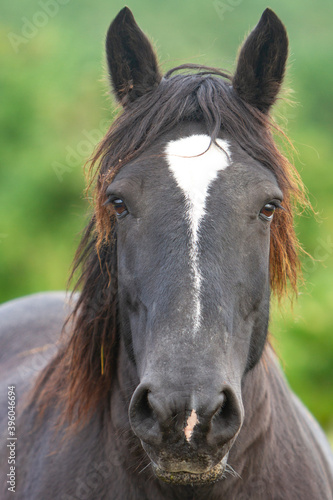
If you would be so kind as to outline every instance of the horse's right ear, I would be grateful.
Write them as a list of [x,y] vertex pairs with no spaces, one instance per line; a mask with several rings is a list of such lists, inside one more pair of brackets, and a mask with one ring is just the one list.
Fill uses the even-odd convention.
[[159,84],[161,77],[158,67],[157,60],[152,47],[148,39],[138,26],[130,9],[125,7],[118,14],[108,29],[106,40],[106,49],[107,61],[113,89],[117,98],[124,106],[128,103],[154,89]]

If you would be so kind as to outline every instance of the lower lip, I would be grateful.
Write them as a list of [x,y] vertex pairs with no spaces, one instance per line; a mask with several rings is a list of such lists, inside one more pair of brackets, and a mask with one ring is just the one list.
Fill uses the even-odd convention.
[[206,472],[197,474],[195,473],[179,471],[180,472],[169,472],[161,469],[155,466],[153,468],[156,476],[161,480],[167,483],[178,484],[183,485],[212,483],[222,479],[225,468],[225,464],[222,461],[214,467]]

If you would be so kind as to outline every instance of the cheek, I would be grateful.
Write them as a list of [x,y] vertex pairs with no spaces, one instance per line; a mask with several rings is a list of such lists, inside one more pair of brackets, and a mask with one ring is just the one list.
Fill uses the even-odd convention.
[[265,250],[258,249],[257,253],[252,255],[249,264],[249,281],[251,285],[252,294],[256,295],[262,290],[264,290],[269,278],[269,252]]
[[119,287],[123,292],[126,291],[129,296],[138,293],[139,287],[144,280],[146,265],[146,249],[144,244],[138,236],[137,234],[132,234],[133,231],[127,231],[121,230],[118,235],[117,248],[118,282]]
[[128,334],[131,340],[133,356],[134,356],[139,374],[144,370],[144,366],[142,366],[142,360],[146,359],[145,355],[147,342],[149,337],[149,333],[147,330],[147,310],[141,305],[134,311],[129,312],[129,326],[130,328]]
[[242,269],[241,274],[243,277],[241,285],[239,287],[239,294],[241,297],[241,308],[243,315],[247,315],[253,310],[258,308],[262,301],[266,300],[266,297],[269,292],[269,246],[263,246],[259,245],[244,254],[242,261]]
[[138,293],[133,285],[133,280],[128,282],[126,286],[121,279],[121,275],[119,272],[120,283],[118,287],[119,318],[122,338],[130,360],[136,365],[137,371],[140,375],[142,367],[142,362],[145,358],[145,351],[148,334],[147,315],[147,309],[141,301]]

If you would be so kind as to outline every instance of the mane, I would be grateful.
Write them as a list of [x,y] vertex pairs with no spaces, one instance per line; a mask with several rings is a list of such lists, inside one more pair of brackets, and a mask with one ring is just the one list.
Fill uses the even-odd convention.
[[296,204],[306,205],[307,201],[301,180],[296,170],[278,150],[273,139],[273,132],[280,132],[269,116],[243,101],[232,89],[232,75],[214,68],[189,64],[180,66],[167,72],[157,88],[127,105],[115,121],[99,145],[91,161],[89,185],[94,189],[94,213],[84,233],[74,261],[72,276],[80,269],[80,275],[74,290],[82,289],[70,319],[73,326],[70,336],[53,361],[41,374],[35,387],[32,397],[42,414],[56,398],[61,407],[61,419],[77,424],[86,421],[93,410],[107,408],[117,365],[119,338],[117,311],[116,218],[104,204],[106,200],[105,190],[114,177],[124,165],[138,156],[163,134],[172,129],[182,121],[202,122],[214,143],[222,130],[230,135],[240,147],[274,174],[284,197],[283,204],[284,209],[276,212],[271,226],[270,261],[270,279],[272,291],[280,298],[286,290],[288,280],[293,291],[297,292],[297,280],[300,269],[298,257],[300,246],[294,232],[293,217]]

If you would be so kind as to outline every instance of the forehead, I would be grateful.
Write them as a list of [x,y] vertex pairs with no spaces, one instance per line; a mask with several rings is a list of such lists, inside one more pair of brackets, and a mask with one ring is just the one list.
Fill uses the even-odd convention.
[[162,137],[138,157],[124,166],[115,177],[113,183],[129,190],[138,189],[157,194],[173,186],[175,182],[180,190],[189,198],[205,196],[215,185],[235,192],[245,190],[251,190],[251,186],[255,189],[260,183],[264,190],[266,185],[268,190],[275,186],[278,192],[277,182],[273,173],[249,155],[230,137],[223,134],[216,140],[216,144],[211,143],[211,139],[204,131],[200,124],[182,124],[178,128]]

